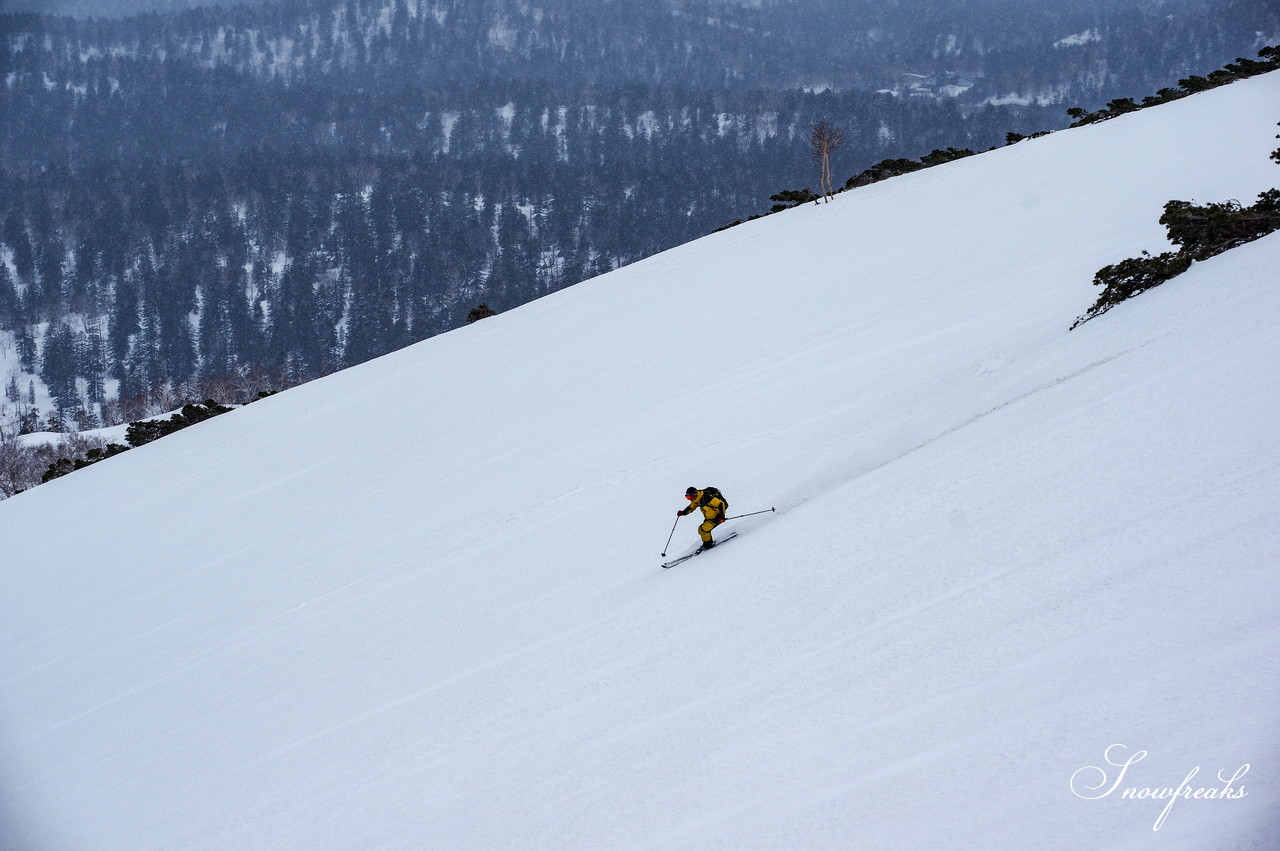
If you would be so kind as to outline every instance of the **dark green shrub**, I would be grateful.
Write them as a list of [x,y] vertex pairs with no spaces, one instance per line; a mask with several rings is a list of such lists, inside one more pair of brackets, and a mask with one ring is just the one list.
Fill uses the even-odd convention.
[[1084,322],[1106,312],[1119,303],[1141,292],[1159,285],[1189,268],[1192,261],[1190,257],[1172,252],[1167,252],[1154,256],[1144,251],[1141,257],[1128,259],[1105,267],[1096,273],[1093,284],[1103,288],[1095,304],[1072,325],[1073,329]]
[[777,202],[771,208],[770,212],[774,213],[793,208],[805,203],[818,200],[818,196],[812,192],[808,186],[801,190],[786,190],[770,196],[770,200]]
[[73,459],[65,458],[60,458],[50,464],[48,468],[41,478],[41,483],[46,483],[60,477],[68,474],[75,469]]
[[1188,93],[1195,93],[1208,90],[1215,86],[1204,76],[1194,75],[1193,76],[1179,80],[1179,87]]
[[184,406],[181,412],[165,420],[142,421],[131,423],[126,432],[126,440],[133,447],[140,446],[204,420],[232,410],[212,400],[207,400],[202,404],[189,404]]
[[468,312],[466,319],[467,323],[473,323],[482,319],[497,315],[495,311],[486,304],[488,303],[482,303]]
[[1159,222],[1167,227],[1169,240],[1180,247],[1181,252],[1196,260],[1204,260],[1231,248],[1259,238],[1280,228],[1280,191],[1272,189],[1261,194],[1253,207],[1242,207],[1237,200],[1201,205],[1175,200],[1167,203]]
[[83,463],[77,461],[76,468],[78,469],[82,466],[86,466],[90,464],[123,453],[131,447],[116,443],[111,443],[102,449],[96,448],[88,450]]
[[894,177],[923,169],[925,166],[921,161],[902,158],[892,158],[881,161],[862,172],[849,178],[845,184],[845,189],[850,189],[868,185]]
[[1143,98],[1142,105],[1144,107],[1157,105],[1182,98],[1188,96],[1189,92],[1184,91],[1176,88],[1162,88],[1154,95],[1147,96]]
[[956,149],[952,147],[944,149],[936,149],[929,154],[921,158],[922,165],[926,167],[930,167],[943,164],[970,156],[974,156],[975,152],[969,149]]

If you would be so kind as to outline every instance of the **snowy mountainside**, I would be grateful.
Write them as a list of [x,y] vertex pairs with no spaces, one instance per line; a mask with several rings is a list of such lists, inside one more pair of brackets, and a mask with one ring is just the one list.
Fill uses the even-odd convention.
[[[1275,368],[1280,234],[1235,249],[1069,333],[1093,297],[1091,274],[1105,264],[1165,245],[1158,213],[1168,199],[1246,201],[1280,181],[1272,162],[1280,73],[912,174],[721,232],[508,312],[273,397],[85,469],[0,504],[4,594],[0,601],[0,822],[32,848],[1272,848],[1280,756],[1274,721],[1280,549],[1280,377]],[[667,572],[657,556],[689,485],[718,485],[736,513],[777,506],[779,514],[732,522],[740,539]],[[1234,796],[1163,801],[1120,791],[1189,785],[1216,788],[1248,764]],[[673,552],[697,542],[690,517],[677,523]],[[1140,752],[1121,784],[1110,762]]]

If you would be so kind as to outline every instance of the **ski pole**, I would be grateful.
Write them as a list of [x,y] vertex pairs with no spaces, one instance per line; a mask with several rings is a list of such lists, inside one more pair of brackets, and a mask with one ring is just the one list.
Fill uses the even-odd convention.
[[677,517],[670,534],[668,540],[664,546],[663,553],[662,551],[661,556],[665,557],[666,555],[665,550],[669,545],[672,538],[674,534],[675,529],[678,524],[681,515],[677,514]]
[[726,521],[765,513],[776,512],[775,508],[771,507],[770,509],[747,513],[725,518]]

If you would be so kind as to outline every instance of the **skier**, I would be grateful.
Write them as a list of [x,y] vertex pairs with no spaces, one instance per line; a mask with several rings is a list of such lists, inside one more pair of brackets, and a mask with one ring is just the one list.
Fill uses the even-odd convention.
[[704,522],[697,528],[703,544],[699,551],[711,548],[715,546],[711,533],[714,528],[726,520],[727,502],[717,488],[708,487],[701,490],[690,486],[685,493],[685,497],[691,504],[677,512],[678,516],[688,515],[696,509],[701,509],[704,517]]

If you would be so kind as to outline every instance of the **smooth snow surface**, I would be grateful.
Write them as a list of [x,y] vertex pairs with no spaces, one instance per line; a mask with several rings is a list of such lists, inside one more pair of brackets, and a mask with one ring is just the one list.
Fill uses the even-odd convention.
[[[1060,133],[883,183],[716,234],[521,308],[228,414],[0,503],[4,593],[0,597],[0,787],[11,844],[54,849],[889,849],[1276,848],[1280,804],[1280,596],[1275,588],[1280,557],[1280,233],[1233,250],[1069,333],[1095,296],[1091,275],[1104,264],[1167,247],[1157,218],[1168,199],[1248,202],[1280,181],[1275,163],[1280,76],[1275,73],[1098,125]],[[778,513],[736,522],[738,541],[667,571],[659,556],[687,485],[718,485],[738,513],[777,506]],[[694,518],[681,520],[669,553],[696,544]],[[1158,799],[1198,768],[1184,798]]]

